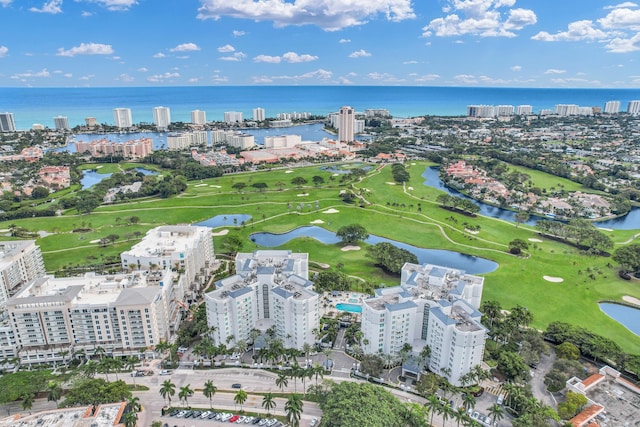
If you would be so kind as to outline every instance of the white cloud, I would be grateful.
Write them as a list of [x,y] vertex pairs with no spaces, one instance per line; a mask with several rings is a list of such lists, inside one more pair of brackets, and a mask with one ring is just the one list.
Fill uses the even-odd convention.
[[405,65],[414,64],[418,64],[419,62],[415,60],[412,60],[408,61],[404,61],[403,64]]
[[239,37],[243,36],[247,34],[245,31],[241,30],[233,30],[232,35],[235,37]]
[[30,7],[29,11],[38,13],[42,13],[57,14],[62,13],[61,4],[62,6],[62,0],[52,0],[43,4],[42,8]]
[[522,70],[522,66],[518,65],[517,65],[510,67],[511,70],[515,72],[518,72]]
[[562,74],[566,73],[566,70],[560,69],[548,69],[543,73],[549,75],[551,74],[554,75]]
[[142,68],[138,68],[137,71],[140,72],[148,72],[148,69],[145,67],[140,67]]
[[202,19],[213,19],[217,20],[224,16],[257,21],[272,21],[276,27],[283,27],[291,25],[315,25],[327,31],[336,31],[343,28],[365,24],[370,19],[383,14],[387,20],[397,22],[415,17],[410,0],[295,0],[291,1],[277,0],[236,0],[232,2],[225,0],[200,0],[201,4],[197,18]]
[[180,74],[176,72],[172,73],[166,72],[162,74],[158,74],[147,77],[147,81],[156,83],[180,77]]
[[24,73],[18,73],[11,76],[12,79],[18,79],[39,78],[47,78],[51,76],[51,73],[46,69],[37,72],[29,71],[28,71]]
[[2,7],[7,7],[8,5],[12,3],[13,0],[0,0],[0,5],[4,6]]
[[211,78],[212,81],[218,83],[223,83],[228,81],[228,77],[217,74],[213,74]]
[[639,6],[635,3],[627,1],[616,5],[605,6],[603,9],[608,10],[622,8],[634,8]]
[[367,77],[373,80],[388,80],[392,78],[394,76],[388,73],[383,73],[373,72],[368,74],[367,73]]
[[368,57],[372,56],[372,54],[362,49],[357,51],[352,52],[349,56],[349,58],[355,58]]
[[294,52],[288,52],[284,54],[283,53],[282,58],[283,60],[290,63],[296,63],[309,62],[317,60],[318,58],[319,57],[307,54],[303,54],[301,55]]
[[160,52],[159,52],[155,54],[154,53],[153,58],[163,58],[167,56],[164,53]]
[[478,83],[478,82],[477,78],[473,75],[463,74],[458,75],[454,76],[454,79],[459,82],[467,84],[474,84]]
[[196,83],[200,80],[197,78],[189,78],[188,81],[188,83]]
[[343,44],[345,43],[349,43],[352,41],[349,39],[345,39],[343,38],[339,40],[339,43]]
[[56,55],[59,56],[72,57],[78,55],[109,55],[115,53],[111,45],[95,43],[82,43],[78,46],[76,46],[66,50],[63,48],[59,48]]
[[627,39],[623,38],[615,38],[610,41],[606,46],[609,52],[616,53],[625,53],[632,52],[640,50],[640,33],[638,33],[633,36]]
[[594,27],[593,22],[589,20],[583,20],[570,23],[567,31],[551,34],[545,31],[542,31],[532,37],[533,40],[544,41],[548,42],[563,41],[599,40],[607,38],[608,34],[601,30]]
[[332,72],[323,69],[319,69],[314,71],[309,72],[299,75],[291,75],[269,76],[256,76],[252,77],[252,83],[272,83],[277,80],[292,81],[297,81],[314,79],[315,80],[326,81],[332,78],[333,74]]
[[443,12],[449,15],[431,20],[429,24],[423,27],[423,36],[428,37],[433,36],[446,37],[466,35],[475,35],[483,37],[516,37],[515,32],[533,24],[537,23],[537,16],[532,10],[519,8],[509,9],[503,12],[501,8],[510,8],[515,5],[515,0],[448,0],[449,4],[443,7]]
[[232,45],[228,44],[227,45],[221,46],[217,48],[217,51],[223,53],[235,52],[235,48]]
[[626,8],[621,8],[610,11],[605,17],[598,20],[599,24],[606,29],[617,30],[628,29],[637,31],[640,30],[640,10],[633,10]]
[[83,17],[88,17],[93,16],[93,13],[92,12],[84,11],[81,13],[82,18]]
[[259,55],[253,58],[254,62],[275,63],[280,63],[281,61],[281,57],[279,56]]
[[126,83],[134,81],[135,79],[131,76],[125,73],[121,74],[120,74],[118,78],[115,80],[118,80],[122,82],[126,82]]
[[7,54],[9,50],[6,46],[0,46],[0,58],[5,57]]
[[436,74],[426,74],[428,75],[424,75],[416,77],[415,80],[417,82],[425,82],[432,81],[436,80],[440,78],[440,75]]
[[193,43],[185,43],[183,44],[178,45],[175,47],[168,50],[171,52],[180,52],[197,51],[201,50],[200,48],[197,44]]
[[89,2],[98,4],[103,7],[111,11],[120,11],[127,10],[138,3],[137,0],[86,0]]
[[62,75],[66,78],[72,78],[73,76],[73,74],[71,73],[66,73]]
[[220,57],[219,59],[221,60],[228,61],[234,61],[236,62],[241,61],[246,58],[246,54],[242,52],[236,52],[232,54],[234,55]]
[[273,83],[273,79],[266,76],[253,76],[251,80],[252,80],[252,83],[259,84],[266,84]]
[[88,74],[90,75],[86,75],[79,78],[79,80],[87,81],[95,77],[95,74]]

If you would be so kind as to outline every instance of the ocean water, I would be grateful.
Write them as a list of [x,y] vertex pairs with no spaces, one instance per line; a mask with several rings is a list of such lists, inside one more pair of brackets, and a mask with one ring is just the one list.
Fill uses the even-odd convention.
[[70,126],[84,124],[84,117],[95,117],[99,123],[113,124],[113,109],[120,107],[131,108],[133,122],[153,122],[152,108],[158,106],[170,107],[172,121],[190,121],[190,111],[197,109],[206,111],[208,120],[222,120],[224,111],[241,111],[247,119],[251,117],[253,108],[264,107],[267,117],[274,117],[281,112],[307,112],[324,115],[337,111],[342,105],[349,105],[360,111],[370,108],[388,109],[395,117],[427,115],[453,116],[466,114],[466,108],[468,104],[511,105],[529,104],[533,106],[534,112],[562,103],[604,107],[605,102],[619,99],[624,110],[630,100],[640,99],[640,89],[570,89],[506,88],[371,86],[222,86],[218,87],[132,87],[110,88],[0,88],[0,112],[13,112],[17,129],[28,129],[36,122],[53,128],[53,117],[60,115],[68,117]]

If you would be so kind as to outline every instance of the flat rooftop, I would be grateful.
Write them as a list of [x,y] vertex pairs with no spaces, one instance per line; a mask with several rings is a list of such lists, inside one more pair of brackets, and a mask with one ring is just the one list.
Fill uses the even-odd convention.
[[48,411],[44,411],[25,416],[11,416],[0,419],[0,427],[90,427],[105,427],[114,426],[119,419],[126,403],[116,403],[112,404],[106,404],[98,406],[98,411],[94,414],[90,413],[91,406],[60,409]]

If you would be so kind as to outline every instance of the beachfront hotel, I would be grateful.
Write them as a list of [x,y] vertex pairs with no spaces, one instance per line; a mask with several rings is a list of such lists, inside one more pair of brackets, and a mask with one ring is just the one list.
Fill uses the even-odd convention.
[[157,227],[148,231],[143,239],[129,250],[121,253],[122,270],[163,270],[169,268],[182,272],[185,282],[185,294],[188,299],[196,300],[196,294],[204,284],[205,279],[209,274],[214,262],[214,253],[212,236],[210,227],[192,226],[169,225]]
[[5,112],[4,113],[0,113],[0,132],[15,132],[16,130],[14,117],[13,113]]
[[340,108],[338,115],[338,138],[339,142],[349,143],[355,141],[355,112],[353,108],[348,106],[343,106],[345,107]]
[[167,130],[171,122],[170,109],[167,107],[160,106],[158,107],[154,107],[153,110],[154,123],[159,130]]
[[202,125],[206,124],[206,112],[204,111],[198,110],[194,110],[192,111],[191,112],[191,123],[194,125]]
[[418,354],[426,346],[430,347],[431,353],[428,364],[430,370],[446,378],[452,385],[461,386],[460,378],[482,361],[487,330],[480,322],[482,314],[477,311],[481,300],[484,278],[477,276],[469,275],[460,270],[427,264],[422,265],[406,263],[402,269],[400,286],[377,289],[374,296],[363,301],[362,308],[361,327],[363,334],[363,351],[368,354],[388,354],[397,355],[406,343],[412,345],[414,353]]
[[258,250],[252,253],[238,253],[235,258],[236,274],[215,282],[216,289],[206,294],[205,299],[208,325],[215,328],[212,335],[216,343],[225,343],[229,346],[233,346],[240,340],[249,341],[253,328],[265,333],[270,327],[285,347],[301,349],[304,344],[312,344],[316,341],[312,330],[319,327],[319,296],[314,290],[313,283],[308,280],[308,254],[281,250]]

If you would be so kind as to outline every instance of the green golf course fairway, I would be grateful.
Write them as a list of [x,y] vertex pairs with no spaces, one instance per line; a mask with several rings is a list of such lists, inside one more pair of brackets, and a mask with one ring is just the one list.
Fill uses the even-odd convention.
[[[335,232],[342,226],[356,223],[362,225],[370,233],[422,247],[457,251],[493,260],[499,264],[499,269],[485,275],[483,300],[498,300],[505,310],[519,304],[528,308],[534,316],[533,327],[544,329],[550,322],[561,321],[581,326],[615,341],[626,352],[640,355],[640,338],[602,312],[597,303],[602,300],[622,301],[624,295],[640,298],[640,281],[623,281],[618,276],[616,263],[609,257],[583,256],[573,247],[540,237],[533,228],[486,217],[469,217],[440,208],[436,201],[440,191],[423,185],[422,172],[433,163],[417,161],[405,164],[412,178],[404,186],[393,183],[390,166],[380,168],[375,164],[363,179],[340,184],[341,176],[320,170],[318,166],[226,175],[219,178],[189,182],[185,193],[168,199],[150,198],[119,204],[100,206],[92,214],[80,215],[72,209],[57,217],[32,218],[0,223],[0,229],[9,229],[12,224],[32,231],[45,231],[53,234],[36,239],[42,250],[47,270],[51,273],[64,266],[93,264],[106,256],[115,256],[138,241],[149,228],[166,224],[192,224],[218,215],[247,214],[253,217],[247,223],[213,230],[226,230],[241,237],[244,242],[243,251],[252,251],[258,248],[247,236],[256,231],[285,232],[300,226],[314,224]],[[326,245],[311,238],[299,238],[280,248],[309,253],[310,260],[335,266],[341,262],[343,271],[378,286],[399,284],[399,278],[383,273],[366,254],[367,244],[360,243],[361,250],[341,251],[342,244]],[[528,241],[530,246],[527,257],[516,257],[507,253],[509,242],[517,238]],[[616,244],[614,249],[633,241],[638,230],[607,231]],[[354,204],[345,204],[340,197],[341,190],[352,191],[362,197]],[[115,244],[103,247],[96,241],[113,233],[119,236]],[[536,171],[538,182],[559,183],[558,179],[549,176],[545,179]],[[290,182],[296,177],[303,177],[309,182],[299,188]],[[215,236],[214,243],[217,252],[221,252],[223,236]],[[240,193],[231,186],[239,181],[248,184]],[[465,231],[465,225],[480,226],[478,234]],[[264,183],[268,186],[262,192],[251,186],[255,183]],[[314,186],[312,176],[322,176],[324,183]],[[544,276],[562,278],[562,282],[545,281]],[[81,234],[71,232],[78,227],[92,230]],[[324,213],[334,208],[337,213]]]

